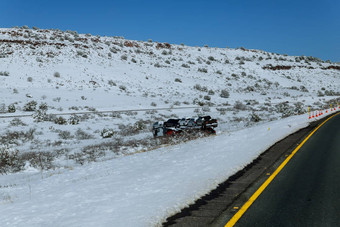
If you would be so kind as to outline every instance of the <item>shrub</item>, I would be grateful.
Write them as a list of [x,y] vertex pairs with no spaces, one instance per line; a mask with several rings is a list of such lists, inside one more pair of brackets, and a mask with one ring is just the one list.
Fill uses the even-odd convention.
[[109,79],[108,84],[111,86],[117,86],[117,85],[114,81],[110,80]]
[[0,76],[9,76],[9,72],[5,71],[0,71]]
[[189,68],[191,67],[187,64],[182,64],[181,66],[185,68]]
[[209,56],[208,59],[208,60],[213,61],[215,61],[215,58],[213,56]]
[[240,78],[239,75],[238,75],[234,73],[231,75],[231,76],[236,79],[239,79]]
[[198,84],[196,84],[195,86],[194,84],[194,89],[204,92],[208,92],[208,88],[206,86],[202,86]]
[[40,122],[47,121],[48,118],[45,110],[40,110],[41,109],[37,110],[33,115],[33,118],[35,122]]
[[124,91],[126,91],[126,87],[124,85],[120,85],[119,88]]
[[55,76],[53,77],[60,78],[60,73],[59,72],[55,72],[53,75]]
[[159,68],[163,67],[161,66],[158,62],[154,64],[154,67]]
[[79,124],[79,117],[76,115],[71,115],[69,119],[68,118],[68,123],[71,125],[75,125]]
[[251,112],[253,113],[250,115],[250,121],[254,122],[258,122],[262,120],[255,112]]
[[209,71],[205,68],[198,68],[198,72],[207,73]]
[[17,150],[12,149],[7,146],[2,146],[4,145],[0,146],[0,174],[4,174],[12,172],[16,172],[22,170],[24,166],[24,163],[20,160],[19,155],[19,151]]
[[104,128],[100,133],[103,139],[104,138],[109,138],[113,136],[116,132],[112,129]]
[[214,91],[210,89],[208,92],[208,95],[214,95],[216,93]]
[[56,117],[58,118],[54,119],[54,123],[56,124],[63,125],[67,124],[67,123],[66,119],[60,116],[61,117]]
[[304,92],[309,92],[307,88],[305,86],[301,85],[300,88],[301,91]]
[[227,110],[226,108],[216,108],[216,109],[220,114],[221,115],[225,115]]
[[48,109],[47,103],[42,103],[39,105],[39,109],[45,111],[49,110]]
[[229,98],[230,94],[229,93],[226,89],[222,89],[224,90],[221,90],[220,95],[220,97],[225,98]]
[[20,141],[25,142],[30,141],[34,139],[34,135],[35,129],[30,129],[26,132],[22,131],[7,131],[5,135],[0,136],[0,144],[12,144],[19,145],[20,143]]
[[324,95],[324,93],[323,92],[319,90],[317,96],[319,97],[323,97]]
[[175,78],[175,82],[183,83],[181,82],[183,81],[179,78]]
[[221,76],[222,73],[219,69],[218,71],[217,69],[216,74],[220,74]]
[[87,58],[87,54],[83,51],[79,50],[77,51],[77,55],[83,57],[83,58]]
[[45,170],[53,168],[53,161],[55,157],[55,154],[50,152],[26,152],[22,154],[21,159],[26,162],[28,161],[32,167],[36,168],[40,168],[41,170]]
[[60,131],[58,134],[59,138],[62,139],[66,140],[71,139],[75,138],[73,137],[75,136],[71,135],[71,132],[67,131]]
[[90,134],[79,128],[75,133],[75,135],[76,139],[80,140],[84,140],[93,139],[94,137]]
[[26,124],[19,118],[13,118],[15,119],[11,120],[9,125],[12,126],[27,126],[27,124]]
[[211,99],[211,97],[207,95],[205,97],[204,95],[204,100],[210,101]]
[[240,101],[236,101],[234,105],[234,108],[237,110],[246,110],[247,108],[247,106],[241,102]]
[[23,108],[24,111],[35,111],[36,109],[37,102],[35,101],[31,101],[26,104],[25,105]]
[[8,111],[9,113],[13,113],[16,112],[16,109],[14,104],[10,104],[8,107]]
[[121,58],[121,60],[125,60],[126,61],[128,57],[126,56],[128,55],[122,55]]

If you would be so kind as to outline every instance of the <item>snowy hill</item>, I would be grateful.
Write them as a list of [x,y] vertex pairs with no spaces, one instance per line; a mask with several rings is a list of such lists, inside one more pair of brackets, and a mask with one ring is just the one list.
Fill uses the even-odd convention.
[[[14,158],[4,164],[0,170],[0,173],[13,173],[5,177],[0,176],[0,206],[6,210],[8,203],[16,212],[25,207],[26,198],[18,195],[27,188],[27,179],[34,178],[34,183],[42,191],[54,185],[48,176],[61,181],[72,175],[76,184],[69,183],[68,190],[72,194],[72,187],[81,187],[77,182],[85,182],[80,178],[116,180],[121,183],[124,181],[121,179],[112,178],[111,163],[118,167],[117,172],[132,168],[131,176],[139,171],[145,178],[158,168],[154,166],[144,174],[141,166],[134,170],[132,162],[148,160],[141,163],[150,164],[148,158],[158,160],[160,162],[170,162],[172,157],[174,162],[180,162],[181,158],[170,155],[160,161],[156,156],[182,149],[189,150],[195,141],[179,141],[175,139],[153,139],[150,126],[154,121],[164,120],[171,117],[188,117],[208,114],[217,118],[219,125],[216,137],[197,140],[199,144],[206,144],[207,140],[225,141],[227,135],[248,127],[249,129],[271,127],[271,124],[284,125],[287,128],[282,133],[278,133],[270,140],[255,151],[245,151],[245,160],[236,155],[233,162],[236,164],[226,167],[230,171],[212,176],[212,181],[202,182],[196,196],[203,194],[253,159],[269,145],[288,133],[306,125],[308,115],[305,114],[309,106],[311,111],[335,106],[339,95],[340,65],[312,57],[282,55],[259,50],[195,47],[148,41],[132,41],[122,37],[102,37],[68,31],[22,28],[0,29],[0,154],[10,154]],[[142,220],[148,220],[140,224],[157,223],[164,218],[164,214],[174,212],[197,197],[183,196],[184,201],[170,201],[169,204],[155,204],[163,207],[161,213],[152,213],[142,218],[143,213],[130,224],[134,225]],[[47,224],[47,216],[30,224]],[[21,226],[31,215],[27,213],[18,222]],[[71,216],[70,221],[60,222],[60,225],[75,225]],[[86,193],[72,200],[75,206]],[[103,138],[104,132],[112,132],[112,138]],[[95,174],[88,177],[86,172],[94,168]],[[302,121],[291,128],[294,118]],[[189,164],[190,151],[183,162]],[[101,112],[101,111],[133,110],[124,112]],[[42,202],[43,196],[29,205]],[[237,144],[237,135],[229,138]],[[33,115],[28,117],[15,117],[20,115]],[[138,111],[138,109],[153,109],[148,111]],[[61,188],[60,195],[67,193]],[[128,177],[129,175],[118,175],[116,177]],[[82,214],[84,218],[91,210]],[[111,209],[107,203],[108,214]],[[176,146],[167,146],[184,142]],[[109,225],[103,219],[103,225]],[[156,220],[149,221],[150,216]],[[56,116],[51,114],[67,114]],[[196,157],[204,157],[204,153]],[[80,112],[95,112],[86,114]],[[172,108],[168,110],[158,108]],[[119,187],[119,184],[110,186]],[[118,193],[114,196],[123,196]],[[60,176],[55,176],[60,171]]]

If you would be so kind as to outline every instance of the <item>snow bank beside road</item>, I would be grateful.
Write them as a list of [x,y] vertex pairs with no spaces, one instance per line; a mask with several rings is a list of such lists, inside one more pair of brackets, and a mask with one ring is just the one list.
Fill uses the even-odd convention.
[[225,133],[215,136],[174,146],[165,147],[149,152],[119,158],[103,162],[91,164],[71,170],[66,170],[44,173],[42,178],[40,173],[28,172],[13,174],[0,177],[0,226],[154,226],[164,221],[166,217],[176,212],[216,187],[220,183],[236,172],[241,169],[274,143],[288,135],[308,125],[307,115],[301,115],[259,125],[231,133]]

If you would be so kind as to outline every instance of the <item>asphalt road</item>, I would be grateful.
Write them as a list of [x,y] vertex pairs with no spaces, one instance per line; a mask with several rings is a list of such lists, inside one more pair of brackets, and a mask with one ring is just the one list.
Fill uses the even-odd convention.
[[340,113],[328,121],[315,132],[298,151],[243,215],[238,221],[235,226],[319,226],[340,226]]
[[[340,190],[339,186],[340,180],[339,172],[340,164],[340,154],[336,154],[336,149],[340,147],[340,114],[329,120],[314,133],[300,149],[257,199],[236,224],[236,226],[327,226],[327,220],[333,219],[328,226],[340,226],[337,222],[337,216],[340,217],[339,206]],[[224,226],[240,209],[268,178],[273,176],[274,171],[278,168],[307,137],[313,130],[326,120],[321,119],[316,121],[311,121],[310,125],[292,134],[275,144],[263,153],[251,163],[222,183],[215,189],[175,215],[168,217],[162,226],[182,227],[193,226],[197,227],[216,226]],[[328,200],[321,198],[319,194],[330,196]],[[317,209],[312,206],[317,205]]]

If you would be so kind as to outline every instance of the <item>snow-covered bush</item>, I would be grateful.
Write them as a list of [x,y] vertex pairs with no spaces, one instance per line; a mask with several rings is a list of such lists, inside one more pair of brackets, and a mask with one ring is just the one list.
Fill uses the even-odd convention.
[[8,173],[15,172],[19,171],[23,169],[24,165],[23,161],[20,159],[18,150],[15,150],[5,145],[0,145],[0,174],[4,174]]
[[0,71],[0,76],[9,76],[9,72],[7,71]]
[[8,111],[9,113],[13,113],[16,112],[16,109],[14,104],[10,104],[8,107]]
[[77,52],[77,56],[82,56],[80,57],[87,58],[88,57],[86,53],[84,51],[78,50]]
[[247,106],[241,102],[240,101],[236,101],[234,104],[234,109],[239,110],[246,110],[247,108]]
[[309,92],[307,88],[305,86],[301,85],[300,88],[301,91],[304,92]]
[[262,120],[255,112],[252,112],[250,116],[250,121],[254,122],[258,122]]
[[53,74],[55,78],[60,78],[60,73],[58,72],[56,72]]
[[61,117],[56,117],[58,118],[54,119],[54,123],[56,124],[63,125],[67,124],[67,123],[66,119],[60,116]]
[[205,99],[203,100],[207,100],[210,101],[211,99],[212,98],[208,95],[207,95],[203,97]]
[[225,98],[229,98],[230,94],[229,93],[226,89],[222,89],[224,90],[221,90],[220,95],[220,97]]
[[295,114],[302,114],[306,113],[306,109],[304,104],[301,102],[296,102],[298,103],[294,103],[295,108],[294,110]]
[[126,56],[128,55],[122,55],[121,58],[121,60],[125,60],[126,61],[128,57]]
[[213,61],[217,60],[212,56],[210,56],[209,55],[208,60]]
[[109,80],[108,83],[110,86],[117,86],[117,85],[113,80]]
[[207,73],[209,71],[205,68],[198,68],[198,72]]
[[216,108],[216,109],[220,114],[221,115],[225,115],[227,110],[226,108]]
[[27,124],[26,124],[19,118],[14,118],[14,119],[10,121],[9,125],[12,126],[27,126]]
[[116,132],[112,129],[106,128],[104,128],[100,133],[102,138],[109,138],[113,136]]
[[76,115],[71,115],[69,119],[68,118],[68,123],[71,125],[75,125],[79,124],[79,120],[80,120],[78,116]]
[[122,85],[120,85],[119,88],[124,91],[126,91],[126,86]]
[[30,152],[24,152],[20,157],[23,162],[28,163],[29,163],[29,165],[35,168],[42,170],[46,170],[50,169],[54,167],[53,163],[56,154],[51,152],[37,152],[34,151]]
[[3,103],[1,103],[0,106],[0,112],[6,112],[6,105]]
[[41,103],[39,106],[39,110],[46,111],[48,110],[48,106],[47,103]]
[[79,128],[75,133],[75,136],[77,140],[86,140],[95,138],[93,136],[93,135],[90,134]]
[[194,89],[199,90],[197,91],[208,92],[208,88],[205,86],[201,86],[200,84],[196,84],[195,86],[194,84]]
[[216,93],[214,91],[210,89],[208,92],[208,95],[214,95]]
[[71,139],[75,138],[74,137],[73,134],[72,136],[70,131],[64,131],[60,130],[58,134],[59,138],[62,139],[66,140]]
[[48,117],[45,110],[42,110],[41,109],[37,110],[33,115],[33,118],[35,122],[40,122],[47,121],[48,119]]
[[319,90],[317,93],[318,97],[323,97],[325,94],[321,91]]
[[25,105],[23,108],[24,111],[35,111],[36,109],[37,102],[35,101],[31,101],[26,104]]

